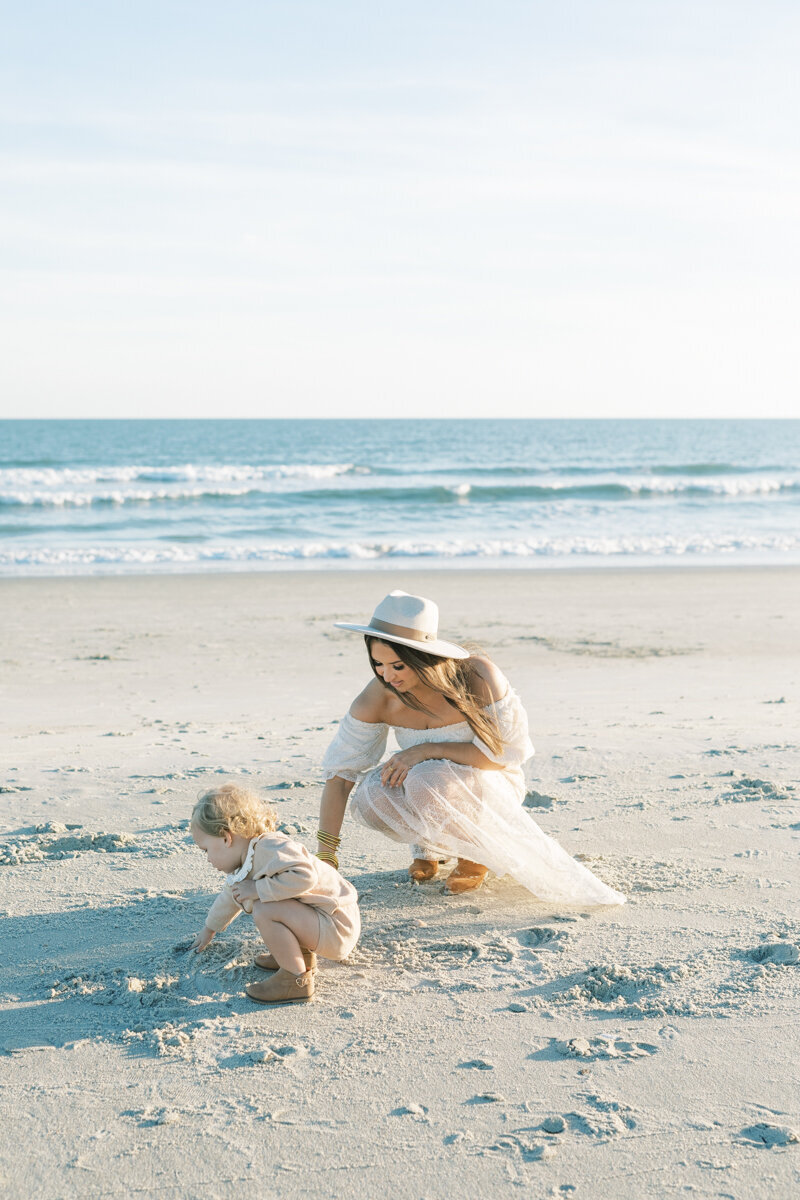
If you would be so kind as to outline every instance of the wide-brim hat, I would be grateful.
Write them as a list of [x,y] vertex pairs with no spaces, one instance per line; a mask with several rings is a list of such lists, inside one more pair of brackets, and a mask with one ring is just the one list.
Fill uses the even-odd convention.
[[395,590],[388,594],[377,607],[368,625],[339,622],[335,622],[335,627],[375,637],[382,641],[401,644],[434,656],[462,659],[470,657],[470,652],[462,647],[438,637],[438,606],[432,601],[423,597],[411,595],[403,591]]

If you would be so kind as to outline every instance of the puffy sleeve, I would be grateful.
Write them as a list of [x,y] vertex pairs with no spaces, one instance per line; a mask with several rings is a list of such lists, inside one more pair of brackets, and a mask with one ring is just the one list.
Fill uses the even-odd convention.
[[517,694],[510,688],[502,699],[487,707],[487,713],[496,720],[503,748],[500,754],[495,754],[478,736],[473,739],[474,743],[488,759],[505,766],[518,767],[534,754],[534,748],[529,738],[528,721],[526,712]]
[[383,723],[366,723],[347,713],[341,721],[337,733],[325,753],[322,764],[322,772],[325,779],[337,777],[356,783],[361,775],[379,763],[385,751],[388,735],[388,725]]

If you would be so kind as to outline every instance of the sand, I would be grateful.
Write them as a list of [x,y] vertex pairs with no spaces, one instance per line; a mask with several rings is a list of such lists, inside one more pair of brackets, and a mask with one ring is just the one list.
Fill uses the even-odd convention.
[[[311,573],[120,579],[7,580],[0,583],[0,654],[4,728],[0,835],[2,1135],[0,1185],[6,1197],[409,1197],[413,1200],[489,1196],[789,1198],[800,1190],[800,1097],[797,1080],[800,919],[797,856],[800,844],[799,569],[709,571]],[[322,964],[314,1004],[266,1009],[243,996],[257,942],[251,919],[242,917],[200,957],[185,950],[221,881],[188,841],[186,819],[198,790],[240,776],[272,797],[283,826],[310,840],[316,825],[319,762],[337,719],[368,677],[359,639],[332,628],[333,620],[359,618],[393,585],[435,596],[447,636],[478,639],[507,673],[528,707],[537,755],[529,769],[528,809],[549,833],[630,898],[622,909],[567,910],[541,904],[507,878],[461,898],[407,882],[405,849],[346,821],[341,864],[361,893],[365,934],[348,964]]]

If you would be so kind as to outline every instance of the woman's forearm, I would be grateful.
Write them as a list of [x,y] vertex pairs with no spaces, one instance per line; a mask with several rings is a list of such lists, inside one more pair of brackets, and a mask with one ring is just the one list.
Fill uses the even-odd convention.
[[474,743],[451,742],[425,743],[419,747],[421,751],[425,751],[425,758],[441,758],[461,764],[484,770],[504,770],[504,765],[496,762],[486,756]]
[[321,798],[319,817],[319,829],[324,832],[333,836],[339,836],[349,795],[354,786],[353,782],[341,778],[337,776],[326,781]]

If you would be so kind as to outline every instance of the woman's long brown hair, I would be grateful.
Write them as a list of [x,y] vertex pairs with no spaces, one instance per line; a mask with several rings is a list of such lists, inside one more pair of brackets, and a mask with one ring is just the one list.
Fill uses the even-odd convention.
[[[442,696],[461,713],[472,730],[489,748],[494,754],[502,754],[503,744],[496,720],[485,712],[483,699],[474,692],[472,681],[474,673],[467,664],[468,660],[438,657],[395,642],[384,643],[391,646],[398,658],[417,673],[424,684]],[[365,639],[373,671],[379,681],[408,707],[432,715],[427,708],[411,694],[401,694],[384,681],[377,672],[371,651],[373,642],[382,642],[381,638],[367,635]]]

